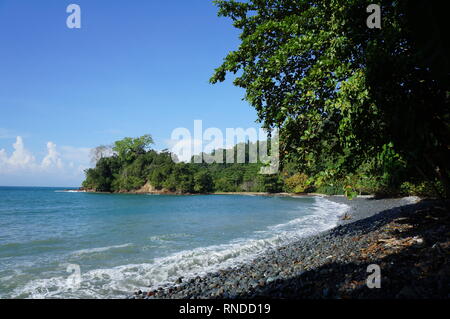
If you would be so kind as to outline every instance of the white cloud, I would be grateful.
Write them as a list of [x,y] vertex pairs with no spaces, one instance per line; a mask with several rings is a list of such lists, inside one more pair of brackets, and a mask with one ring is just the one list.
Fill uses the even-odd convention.
[[70,146],[65,146],[58,148],[56,144],[51,141],[47,142],[47,153],[40,161],[26,148],[22,136],[17,136],[16,141],[13,145],[13,152],[9,156],[5,149],[0,149],[0,185],[28,185],[53,185],[57,184],[68,186],[72,185],[76,186],[80,184],[84,177],[83,170],[89,167],[89,148],[78,148]]
[[50,167],[62,168],[63,164],[59,154],[56,149],[56,145],[52,142],[48,142],[47,145],[47,149],[48,153],[47,154],[42,161],[41,167],[45,168],[52,168]]
[[0,167],[8,167],[11,169],[30,168],[35,166],[35,157],[25,148],[24,143],[22,137],[18,136],[13,146],[14,151],[10,157],[8,157],[4,149],[0,150],[1,155],[0,156]]
[[6,163],[8,159],[6,152],[4,149],[0,149],[0,170],[1,168],[3,163]]

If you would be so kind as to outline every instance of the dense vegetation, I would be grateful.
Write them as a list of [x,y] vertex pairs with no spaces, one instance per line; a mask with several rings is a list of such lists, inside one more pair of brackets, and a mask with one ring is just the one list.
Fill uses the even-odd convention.
[[425,193],[450,197],[450,115],[448,78],[449,72],[449,52],[442,11],[437,4],[411,1],[378,1],[382,9],[381,29],[369,29],[366,24],[366,8],[373,1],[357,0],[312,1],[308,0],[252,0],[246,1],[218,0],[219,15],[231,18],[235,27],[241,31],[239,48],[229,53],[211,79],[212,83],[224,81],[227,73],[238,74],[233,83],[246,90],[245,98],[258,112],[259,121],[267,128],[280,128],[282,163],[293,163],[298,171],[307,175],[310,184],[323,191],[352,193],[363,191],[396,194],[402,192]]
[[[245,144],[245,153],[246,163],[237,164],[216,163],[208,164],[204,163],[196,164],[193,157],[191,163],[173,162],[171,153],[167,151],[158,152],[149,148],[153,141],[149,134],[138,138],[128,138],[115,142],[114,146],[110,148],[103,146],[96,148],[92,154],[96,164],[95,168],[87,169],[83,187],[87,189],[104,192],[116,192],[137,190],[148,182],[154,189],[180,193],[236,192],[241,191],[264,192],[278,192],[283,190],[283,182],[278,174],[270,176],[259,174],[262,163],[248,163],[250,143]],[[238,153],[238,144],[234,149],[235,159]]]
[[[279,128],[282,170],[277,174],[266,176],[257,173],[262,164],[196,164],[174,163],[168,152],[156,152],[148,148],[152,141],[149,136],[116,142],[113,156],[100,156],[95,169],[86,170],[85,187],[105,191],[133,190],[140,187],[148,181],[156,188],[182,192],[238,191],[286,191],[295,192],[316,191],[329,194],[342,193],[352,196],[358,193],[377,193],[386,195],[411,194],[450,197],[450,115],[448,77],[449,58],[448,44],[436,18],[437,5],[406,1],[381,1],[382,15],[382,29],[369,29],[366,24],[368,0],[307,1],[303,0],[218,0],[219,16],[231,17],[234,26],[241,31],[239,48],[229,53],[211,78],[212,83],[224,81],[228,73],[237,74],[233,84],[246,89],[245,99],[258,111],[258,119],[266,129]],[[419,28],[414,23],[415,19],[422,23]]]
[[[352,189],[357,189],[359,193],[373,193],[377,190],[366,185],[358,185],[356,180],[346,179],[342,181],[322,182],[319,187],[319,180],[317,176],[313,178],[297,170],[297,163],[287,162],[279,173],[271,175],[260,174],[260,169],[264,166],[262,162],[248,164],[251,142],[244,145],[246,163],[238,163],[226,164],[224,153],[224,163],[194,163],[195,157],[188,163],[173,161],[171,152],[165,150],[158,152],[150,148],[153,141],[149,134],[138,138],[128,138],[115,142],[114,146],[100,146],[93,150],[92,157],[96,163],[95,167],[85,170],[86,178],[82,185],[84,189],[101,192],[132,192],[141,189],[146,190],[176,193],[250,192],[289,192],[293,193],[316,192],[331,194],[346,194],[351,197],[355,195],[353,191],[349,191],[347,185],[352,185]],[[397,190],[397,194],[431,194],[432,190],[404,182],[402,189]],[[234,147],[235,161],[237,156],[239,144]],[[151,184],[151,188],[141,188]]]

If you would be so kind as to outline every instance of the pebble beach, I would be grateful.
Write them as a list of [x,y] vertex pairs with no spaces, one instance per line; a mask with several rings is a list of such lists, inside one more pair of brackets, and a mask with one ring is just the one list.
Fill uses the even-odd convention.
[[[362,197],[351,200],[338,196],[326,196],[329,200],[349,206],[347,213],[341,219],[335,228],[295,242],[263,252],[250,262],[195,278],[180,278],[171,285],[146,291],[139,290],[130,295],[129,299],[158,299],[162,298],[191,299],[292,298],[414,298],[440,296],[449,297],[449,268],[446,259],[441,260],[447,253],[448,235],[448,215],[445,207],[435,201],[422,201],[415,197],[392,199],[376,199],[369,197]],[[411,225],[403,221],[413,219],[425,211],[428,215],[439,214],[434,219],[435,223],[429,226],[429,230],[422,230],[423,234],[409,234]],[[367,266],[374,263],[380,266],[382,273],[382,289],[369,289],[366,284]],[[431,273],[428,283],[412,286],[408,283],[411,279],[423,277],[428,268],[439,268],[438,272]],[[423,262],[424,269],[410,266]],[[442,234],[438,234],[435,228],[440,228]],[[415,256],[417,260],[408,260]],[[412,254],[411,249],[418,251]],[[444,210],[446,214],[439,215]]]

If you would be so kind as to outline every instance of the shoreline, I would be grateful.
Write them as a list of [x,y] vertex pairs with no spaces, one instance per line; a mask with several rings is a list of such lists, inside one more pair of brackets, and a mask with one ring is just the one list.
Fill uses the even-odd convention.
[[[108,192],[102,192],[89,190],[79,189],[64,189],[60,192],[74,192],[94,194],[109,194],[113,195],[117,194],[128,195],[161,195],[184,196],[190,196],[213,195],[232,195],[253,196],[296,197],[326,197],[324,198],[333,197],[345,197],[345,195],[330,195],[319,193],[296,193],[280,192],[276,193],[262,192],[226,192],[204,193],[181,193],[162,190],[160,191],[138,191],[140,190],[132,191]],[[358,195],[354,198],[374,198],[376,195],[371,194],[369,195]]]
[[[264,251],[260,256],[240,265],[188,279],[180,277],[177,281],[170,285],[146,291],[137,291],[128,298],[135,299],[163,299],[167,298],[186,299],[207,299],[216,298],[223,299],[246,298],[394,298],[421,296],[412,291],[406,282],[413,279],[401,268],[398,272],[394,269],[383,273],[388,276],[389,291],[382,289],[370,289],[366,287],[367,265],[375,263],[385,270],[392,266],[384,261],[386,251],[394,249],[391,255],[396,256],[398,247],[383,244],[399,241],[408,249],[424,249],[425,236],[410,236],[405,239],[407,243],[395,238],[395,232],[391,234],[391,227],[395,230],[404,226],[398,220],[413,218],[417,213],[438,205],[437,201],[428,201],[413,197],[390,199],[377,199],[362,197],[351,200],[341,196],[325,196],[325,198],[339,204],[349,205],[348,212],[350,219],[341,219],[336,227],[318,234],[303,238],[297,241]],[[383,248],[375,254],[369,251],[379,244]],[[450,267],[445,263],[442,271],[446,274]],[[412,258],[409,253],[400,258]],[[423,258],[422,262],[429,262],[430,258]],[[434,296],[431,292],[422,297]],[[392,278],[406,276],[396,281]],[[444,282],[450,282],[449,275]],[[437,243],[426,242],[431,246]]]

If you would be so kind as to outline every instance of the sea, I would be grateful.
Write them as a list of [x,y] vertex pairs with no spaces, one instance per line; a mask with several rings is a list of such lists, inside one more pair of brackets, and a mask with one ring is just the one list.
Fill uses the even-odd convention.
[[340,215],[345,212],[347,206],[335,203],[321,197],[305,196],[195,195],[178,196],[172,195],[99,194],[78,192],[61,188],[31,187],[0,187],[0,298],[125,298],[137,290],[163,286],[173,282],[180,277],[189,278],[230,267],[236,267],[256,257],[265,251],[326,230],[336,226]]

